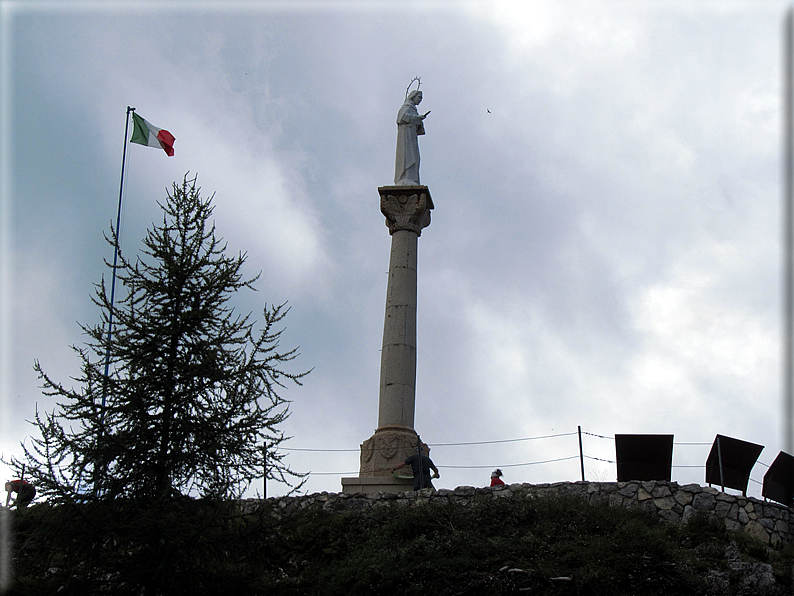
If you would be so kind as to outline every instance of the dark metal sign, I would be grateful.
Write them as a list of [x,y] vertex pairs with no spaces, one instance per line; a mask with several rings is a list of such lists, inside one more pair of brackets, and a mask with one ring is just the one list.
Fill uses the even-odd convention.
[[674,435],[615,435],[615,442],[617,466],[617,482],[622,482],[634,480],[662,480],[671,481],[671,476],[673,441]]
[[794,504],[794,457],[786,453],[781,451],[764,476],[762,494],[766,498],[770,499],[790,507]]
[[723,492],[726,487],[740,490],[746,496],[747,487],[750,477],[750,473],[764,446],[759,445],[733,438],[723,436],[718,434],[709,454],[706,465],[706,482],[710,485],[721,485]]

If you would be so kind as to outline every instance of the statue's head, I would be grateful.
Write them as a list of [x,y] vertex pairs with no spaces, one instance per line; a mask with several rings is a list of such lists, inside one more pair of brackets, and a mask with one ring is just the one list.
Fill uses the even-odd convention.
[[408,98],[413,104],[418,105],[422,101],[423,95],[420,90],[416,89],[409,93]]

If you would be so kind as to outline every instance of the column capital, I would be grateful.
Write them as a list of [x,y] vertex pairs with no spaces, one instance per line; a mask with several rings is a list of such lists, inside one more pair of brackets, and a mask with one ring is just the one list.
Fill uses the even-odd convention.
[[431,218],[430,213],[434,206],[428,187],[421,185],[401,185],[399,186],[384,186],[378,188],[381,206],[381,211],[386,218],[386,224],[391,234],[399,230],[407,230],[415,233],[420,237],[422,229],[430,225]]

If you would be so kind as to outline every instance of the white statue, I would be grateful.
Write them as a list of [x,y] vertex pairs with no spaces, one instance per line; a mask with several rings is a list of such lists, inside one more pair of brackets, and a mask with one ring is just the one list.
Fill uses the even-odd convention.
[[420,185],[419,171],[420,159],[417,135],[424,135],[425,133],[423,121],[430,112],[420,115],[415,107],[422,101],[422,92],[417,89],[410,92],[398,113],[397,120],[398,129],[395,168],[395,185]]

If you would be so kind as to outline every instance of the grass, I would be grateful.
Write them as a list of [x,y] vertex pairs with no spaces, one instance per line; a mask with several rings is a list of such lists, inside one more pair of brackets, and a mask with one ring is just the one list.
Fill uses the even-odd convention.
[[[453,596],[521,593],[538,594],[618,595],[623,594],[668,595],[765,593],[761,591],[750,592],[725,558],[726,549],[734,548],[745,561],[771,564],[775,574],[775,585],[767,594],[791,594],[794,551],[791,546],[770,547],[741,532],[728,532],[721,523],[705,515],[693,517],[687,525],[670,525],[639,511],[588,505],[579,500],[563,498],[531,498],[514,496],[465,504],[433,502],[409,507],[392,503],[357,511],[310,509],[275,519],[270,501],[245,516],[221,505],[197,502],[177,505],[164,514],[135,508],[101,508],[86,515],[37,506],[17,515],[16,565],[18,582],[10,594],[80,593],[147,594],[326,594],[367,595],[436,594]],[[733,583],[714,592],[714,577]],[[70,541],[56,537],[68,529]]]

